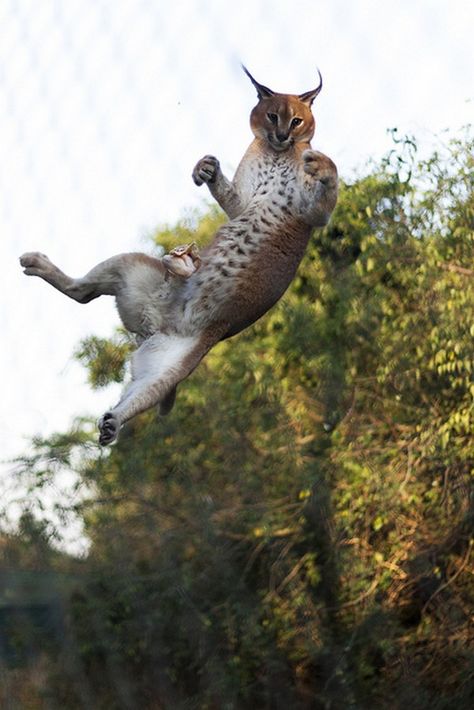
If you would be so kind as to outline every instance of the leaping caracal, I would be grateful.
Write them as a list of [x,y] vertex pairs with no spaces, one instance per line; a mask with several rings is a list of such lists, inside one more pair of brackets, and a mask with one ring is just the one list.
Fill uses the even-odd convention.
[[257,91],[258,102],[249,115],[254,139],[242,159],[231,182],[224,176],[215,157],[207,155],[196,164],[192,176],[197,186],[204,183],[231,220],[218,230],[210,244],[200,252],[194,243],[177,247],[161,259],[138,253],[120,254],[99,264],[82,278],[70,278],[40,252],[25,253],[20,259],[25,274],[39,276],[64,294],[81,303],[86,303],[102,295],[114,295],[123,325],[136,336],[138,347],[132,358],[132,378],[115,407],[106,412],[99,421],[99,441],[104,446],[117,438],[120,427],[132,417],[157,404],[162,414],[169,413],[174,403],[177,385],[192,372],[210,349],[219,341],[236,334],[256,321],[276,303],[292,281],[314,227],[324,226],[328,221],[337,200],[337,171],[333,161],[309,145],[316,129],[311,107],[322,87],[321,74],[317,88],[299,95],[277,93],[259,83],[244,69]]

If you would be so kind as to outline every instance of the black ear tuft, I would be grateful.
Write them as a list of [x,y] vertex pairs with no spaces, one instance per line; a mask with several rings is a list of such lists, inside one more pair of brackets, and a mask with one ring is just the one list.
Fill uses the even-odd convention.
[[298,97],[302,102],[307,103],[310,107],[314,100],[320,92],[322,88],[323,84],[321,73],[318,68],[318,73],[320,82],[317,88],[299,95]]
[[268,98],[274,95],[273,91],[267,87],[258,83],[252,76],[245,66],[242,63],[242,68],[251,81],[255,88],[256,88],[258,97],[260,100],[264,98]]

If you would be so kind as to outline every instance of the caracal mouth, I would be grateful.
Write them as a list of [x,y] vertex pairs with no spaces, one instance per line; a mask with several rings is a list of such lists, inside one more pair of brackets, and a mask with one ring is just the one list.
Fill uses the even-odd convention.
[[268,140],[273,149],[278,152],[283,152],[291,148],[294,142],[291,137],[287,140],[283,142],[278,141],[272,135],[268,136]]

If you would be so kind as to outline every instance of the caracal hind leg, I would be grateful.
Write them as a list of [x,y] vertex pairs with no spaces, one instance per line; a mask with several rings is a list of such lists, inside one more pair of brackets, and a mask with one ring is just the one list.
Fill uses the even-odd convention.
[[192,372],[209,349],[217,341],[201,336],[166,335],[158,333],[146,340],[134,354],[132,362],[132,380],[126,389],[117,405],[103,415],[99,422],[99,443],[106,446],[115,440],[122,425],[136,415],[158,404],[164,414],[173,404],[176,385]]
[[20,261],[26,275],[38,276],[69,297],[81,303],[86,303],[102,295],[116,295],[118,289],[123,280],[124,269],[130,259],[129,255],[124,254],[113,257],[99,264],[95,267],[82,278],[73,278],[68,276],[52,263],[46,255],[38,252],[27,252],[20,257]]
[[27,252],[20,257],[20,263],[26,275],[38,276],[60,291],[68,295],[68,291],[73,285],[75,280],[68,276],[52,263],[46,255],[39,252]]

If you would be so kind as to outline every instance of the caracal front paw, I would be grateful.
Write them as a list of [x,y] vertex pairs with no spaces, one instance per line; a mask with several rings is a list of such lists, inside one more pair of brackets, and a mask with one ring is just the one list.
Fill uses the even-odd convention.
[[323,182],[328,183],[332,180],[336,180],[337,176],[337,170],[332,160],[320,152],[309,149],[304,151],[302,155],[303,163],[303,168],[306,173],[314,178]]
[[99,433],[99,444],[103,446],[110,444],[117,438],[120,426],[120,423],[117,417],[111,412],[106,412],[100,419],[98,423]]
[[194,169],[192,175],[193,180],[197,186],[201,186],[204,183],[210,183],[214,182],[220,169],[220,165],[218,159],[210,155],[206,155],[200,160],[199,160]]
[[47,256],[39,252],[27,252],[20,257],[20,263],[23,268],[26,275],[44,276],[54,270],[54,266]]

